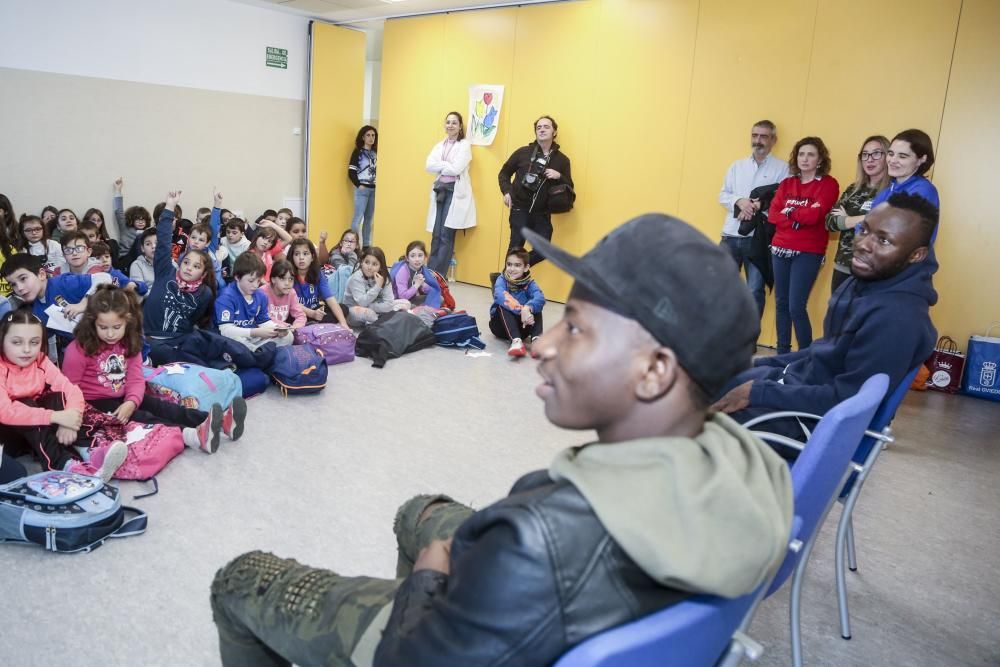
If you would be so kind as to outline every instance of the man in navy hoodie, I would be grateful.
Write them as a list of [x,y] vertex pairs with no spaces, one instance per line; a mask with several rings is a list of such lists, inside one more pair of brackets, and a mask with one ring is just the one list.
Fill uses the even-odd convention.
[[[900,192],[872,210],[857,227],[851,270],[853,279],[846,280],[831,297],[824,323],[824,337],[801,351],[756,359],[752,368],[734,377],[713,407],[740,422],[774,411],[800,411],[820,415],[857,392],[866,379],[877,373],[888,373],[891,387],[897,386],[911,369],[926,359],[933,349],[937,334],[929,316],[929,309],[938,298],[931,281],[938,265],[929,246],[938,221],[938,208],[920,196]],[[804,441],[805,433],[795,418],[768,421],[766,430]]]

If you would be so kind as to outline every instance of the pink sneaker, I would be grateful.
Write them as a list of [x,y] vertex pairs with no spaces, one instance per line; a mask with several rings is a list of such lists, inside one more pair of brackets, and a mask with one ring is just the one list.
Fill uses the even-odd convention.
[[245,420],[247,412],[247,408],[245,400],[241,397],[236,397],[228,408],[224,411],[222,421],[222,430],[229,439],[233,441],[238,440],[243,433]]
[[519,338],[513,340],[507,354],[513,358],[520,358],[526,356],[526,350],[523,341]]
[[214,404],[211,409],[205,421],[197,427],[184,428],[182,433],[184,442],[186,446],[198,449],[210,454],[215,453],[219,446],[221,429],[223,420],[222,409],[220,405]]

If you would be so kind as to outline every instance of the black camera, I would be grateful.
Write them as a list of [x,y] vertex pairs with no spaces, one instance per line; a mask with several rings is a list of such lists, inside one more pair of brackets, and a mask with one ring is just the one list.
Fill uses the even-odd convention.
[[539,188],[544,180],[545,180],[541,174],[537,174],[530,171],[522,175],[521,183],[524,188],[531,192],[536,192]]

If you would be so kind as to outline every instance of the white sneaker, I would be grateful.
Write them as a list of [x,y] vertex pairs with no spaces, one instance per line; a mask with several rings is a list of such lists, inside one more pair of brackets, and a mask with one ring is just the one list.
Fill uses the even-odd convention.
[[523,341],[519,338],[515,338],[512,342],[507,354],[511,357],[516,358],[524,357],[526,353],[525,347]]
[[120,440],[114,442],[106,452],[102,465],[96,474],[106,483],[108,483],[123,463],[128,453],[128,447],[126,443]]

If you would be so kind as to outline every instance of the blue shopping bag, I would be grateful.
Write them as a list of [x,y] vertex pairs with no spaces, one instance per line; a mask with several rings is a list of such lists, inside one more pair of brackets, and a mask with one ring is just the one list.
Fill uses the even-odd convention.
[[962,389],[964,394],[995,401],[1000,401],[1000,381],[998,381],[998,370],[1000,370],[1000,338],[990,336],[992,329],[1000,326],[1000,322],[992,322],[984,336],[972,335],[969,340],[966,366]]

